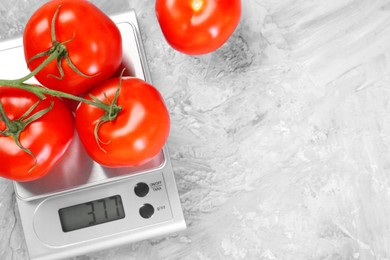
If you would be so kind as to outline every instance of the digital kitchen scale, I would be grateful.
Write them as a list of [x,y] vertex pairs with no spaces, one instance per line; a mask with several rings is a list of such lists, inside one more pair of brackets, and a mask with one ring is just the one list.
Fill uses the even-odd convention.
[[[22,183],[14,182],[15,191],[26,242],[31,260],[60,259],[80,255],[182,230],[186,228],[174,177],[168,152],[166,147],[154,158],[144,165],[136,167],[120,168],[106,168],[94,162],[88,157],[76,135],[67,153],[61,162],[47,175],[37,181]],[[136,15],[133,10],[125,13],[111,17],[121,31],[123,45],[123,64],[127,69],[127,74],[152,82],[151,81],[139,31]],[[0,79],[16,79],[29,74],[24,58],[21,38],[0,43]],[[30,83],[38,83],[34,78]]]

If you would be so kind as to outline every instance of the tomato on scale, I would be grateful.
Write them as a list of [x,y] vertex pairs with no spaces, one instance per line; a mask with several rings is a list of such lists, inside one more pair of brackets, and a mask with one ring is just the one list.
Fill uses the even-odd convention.
[[140,79],[132,77],[122,77],[110,79],[95,87],[89,94],[88,99],[111,106],[111,109],[103,110],[95,106],[82,102],[76,110],[76,126],[80,139],[91,158],[98,163],[108,167],[115,167],[136,166],[147,162],[159,153],[163,147],[169,135],[170,125],[169,113],[159,92],[151,85]]
[[47,96],[43,101],[36,95],[21,89],[0,86],[0,104],[2,108],[0,115],[0,176],[17,181],[31,181],[40,178],[49,172],[56,163],[60,160],[67,150],[73,138],[74,132],[74,124],[73,116],[59,98]]
[[52,0],[41,6],[31,17],[27,23],[23,35],[25,59],[31,72],[35,69],[53,52],[58,51],[62,48],[67,49],[61,56],[47,65],[35,76],[40,83],[46,87],[77,95],[84,94],[98,83],[112,76],[121,64],[122,58],[122,43],[120,31],[112,20],[104,13],[90,2],[85,0]]
[[175,49],[186,54],[193,55],[205,54],[214,51],[223,45],[233,33],[239,22],[241,14],[241,0],[156,0],[155,10],[158,20],[163,33],[168,43]]

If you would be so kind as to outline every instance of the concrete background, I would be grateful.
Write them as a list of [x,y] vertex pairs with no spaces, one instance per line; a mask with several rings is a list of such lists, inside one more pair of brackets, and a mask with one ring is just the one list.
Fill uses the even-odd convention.
[[[136,9],[154,85],[160,90],[166,101],[171,114],[172,128],[168,143],[182,204],[188,227],[186,231],[76,258],[80,260],[127,259],[303,259],[307,260],[344,259],[390,259],[390,23],[390,2],[386,0],[243,0],[243,10],[240,25],[226,44],[211,54],[193,57],[176,52],[165,42],[154,13],[154,1],[101,0],[93,2],[109,14],[132,8]],[[27,253],[15,199],[12,182],[0,178],[0,260],[27,259]],[[0,40],[20,36],[26,22],[33,11],[45,1],[37,0],[5,0],[0,2]]]

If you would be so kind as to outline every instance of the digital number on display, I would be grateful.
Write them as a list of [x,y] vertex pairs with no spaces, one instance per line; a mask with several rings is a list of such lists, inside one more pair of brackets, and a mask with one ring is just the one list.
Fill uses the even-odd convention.
[[125,218],[125,214],[121,197],[118,195],[109,197],[88,202],[64,208],[59,209],[59,215],[62,228],[63,231],[66,232],[72,231],[113,221]]

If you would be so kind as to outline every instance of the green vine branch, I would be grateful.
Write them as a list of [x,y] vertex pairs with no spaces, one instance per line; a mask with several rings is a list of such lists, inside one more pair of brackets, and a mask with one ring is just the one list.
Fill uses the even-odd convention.
[[[78,74],[87,78],[94,77],[100,73],[90,76],[83,73],[73,64],[69,57],[67,49],[65,45],[73,39],[58,43],[55,31],[55,23],[61,6],[58,7],[52,19],[51,30],[51,34],[53,45],[49,50],[39,53],[30,59],[28,63],[38,58],[47,56],[42,63],[33,70],[27,75],[21,78],[12,80],[0,79],[0,86],[6,86],[21,89],[35,94],[40,100],[29,109],[19,118],[15,120],[10,120],[6,114],[0,100],[0,120],[4,122],[6,126],[4,130],[0,130],[0,135],[12,137],[18,147],[34,158],[35,162],[34,166],[30,169],[29,173],[36,167],[37,163],[35,155],[28,149],[22,146],[19,139],[22,131],[30,124],[43,116],[51,110],[54,104],[53,103],[48,107],[31,115],[32,111],[38,106],[39,102],[47,96],[51,96],[63,98],[85,103],[101,109],[106,112],[95,126],[95,139],[103,151],[105,151],[100,145],[102,142],[98,136],[98,132],[101,125],[107,122],[115,119],[118,115],[122,108],[116,104],[119,95],[120,83],[113,99],[110,102],[106,96],[106,103],[89,94],[90,99],[85,98],[64,92],[26,83],[26,81],[32,78],[51,62],[57,59],[57,66],[61,77],[53,75],[48,75],[56,78],[60,80],[64,77],[61,61],[65,58],[70,68]],[[124,69],[119,77],[122,79]]]

